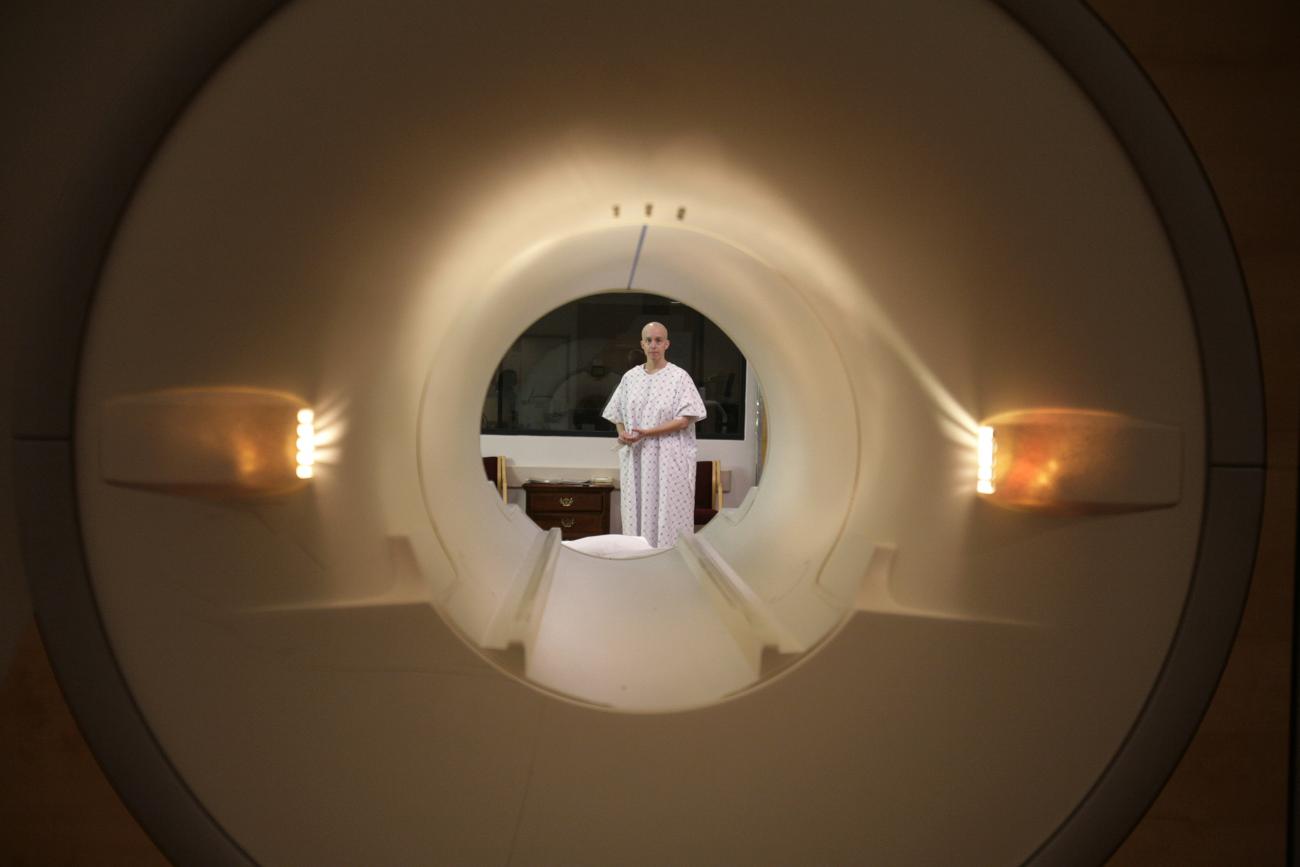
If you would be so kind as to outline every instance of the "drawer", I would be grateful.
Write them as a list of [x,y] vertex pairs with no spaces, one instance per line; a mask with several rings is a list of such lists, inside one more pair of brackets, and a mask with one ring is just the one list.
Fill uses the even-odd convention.
[[606,532],[601,514],[589,512],[584,513],[580,512],[575,514],[535,513],[530,515],[533,521],[545,531],[558,526],[562,531],[562,536],[567,539],[574,535],[578,536],[602,534]]
[[528,492],[528,512],[533,513],[602,512],[605,494],[598,492],[550,493]]

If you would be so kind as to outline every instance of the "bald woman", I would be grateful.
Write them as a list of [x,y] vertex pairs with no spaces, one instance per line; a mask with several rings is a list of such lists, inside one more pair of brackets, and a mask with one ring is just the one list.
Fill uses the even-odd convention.
[[647,361],[628,370],[601,415],[616,425],[619,439],[622,533],[643,536],[653,548],[672,548],[680,532],[693,529],[696,462],[695,424],[707,414],[690,374],[665,359],[670,343],[666,326],[653,321],[642,329],[641,346]]

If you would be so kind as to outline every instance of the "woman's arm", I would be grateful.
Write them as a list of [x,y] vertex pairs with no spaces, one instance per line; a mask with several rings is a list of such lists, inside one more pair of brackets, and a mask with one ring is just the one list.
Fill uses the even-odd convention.
[[645,429],[634,429],[633,433],[643,437],[651,437],[660,436],[682,430],[687,427],[695,421],[694,417],[686,416],[681,416],[656,427]]

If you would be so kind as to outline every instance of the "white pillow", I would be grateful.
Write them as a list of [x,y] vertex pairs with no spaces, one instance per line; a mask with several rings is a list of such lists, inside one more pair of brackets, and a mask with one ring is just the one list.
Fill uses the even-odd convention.
[[604,557],[616,557],[634,556],[656,551],[644,537],[618,534],[608,534],[585,537],[577,540],[561,542],[562,544],[572,549],[588,555]]

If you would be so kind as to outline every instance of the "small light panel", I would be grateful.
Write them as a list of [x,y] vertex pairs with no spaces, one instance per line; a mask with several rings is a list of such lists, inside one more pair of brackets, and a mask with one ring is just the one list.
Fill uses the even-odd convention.
[[995,490],[993,482],[997,447],[994,429],[992,426],[980,426],[978,430],[977,452],[978,460],[978,470],[976,490],[981,494],[993,494]]
[[297,463],[296,474],[299,479],[311,479],[314,474],[313,466],[315,458],[315,445],[314,412],[310,409],[299,409],[297,416],[297,422],[296,459]]

